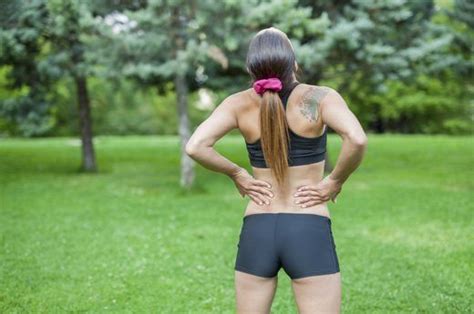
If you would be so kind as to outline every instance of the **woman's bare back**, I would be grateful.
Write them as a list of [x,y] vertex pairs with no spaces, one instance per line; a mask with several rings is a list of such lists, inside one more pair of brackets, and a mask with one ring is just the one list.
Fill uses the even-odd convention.
[[[324,161],[315,163],[289,167],[287,182],[285,186],[278,187],[277,183],[269,168],[252,167],[254,179],[266,181],[271,184],[273,195],[269,204],[260,205],[250,199],[244,215],[263,213],[290,212],[319,214],[330,217],[329,211],[326,202],[304,208],[294,202],[298,199],[294,195],[299,187],[307,185],[315,185],[322,180],[324,173]],[[313,138],[322,135],[326,127],[320,118],[319,105],[320,100],[331,90],[327,87],[299,83],[294,89],[289,96],[286,109],[286,115],[289,127],[293,132],[302,137]],[[242,102],[237,115],[239,130],[247,143],[254,143],[260,138],[259,123],[259,96],[252,88],[241,93]]]

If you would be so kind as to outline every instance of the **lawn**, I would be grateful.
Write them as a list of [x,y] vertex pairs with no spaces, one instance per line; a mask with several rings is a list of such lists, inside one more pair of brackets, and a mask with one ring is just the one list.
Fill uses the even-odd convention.
[[[187,191],[179,189],[179,148],[177,136],[152,137],[97,137],[96,144],[100,172],[96,174],[81,174],[77,172],[80,154],[79,141],[69,138],[37,139],[0,139],[0,313],[43,312],[234,313],[234,263],[243,212],[248,199],[242,199],[229,178],[198,166],[194,189]],[[330,203],[333,231],[340,263],[343,286],[343,313],[472,313],[474,296],[473,174],[474,150],[473,137],[371,134],[364,162],[345,184],[336,204]],[[281,270],[279,274],[279,285],[272,309],[272,313],[297,313],[288,276]],[[215,146],[222,154],[243,166],[249,168],[243,139],[230,134]],[[330,160],[335,163],[341,142],[337,135],[329,133]]]

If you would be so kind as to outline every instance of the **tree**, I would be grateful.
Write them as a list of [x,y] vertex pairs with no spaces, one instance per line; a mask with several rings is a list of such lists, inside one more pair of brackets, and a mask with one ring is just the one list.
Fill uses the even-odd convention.
[[[312,2],[313,15],[325,18],[320,27],[309,31],[302,37],[300,47],[302,61],[305,69],[309,69],[309,75],[317,81],[326,80],[339,82],[337,88],[352,101],[359,104],[357,114],[369,122],[371,128],[380,133],[386,131],[386,122],[383,116],[384,106],[390,106],[390,104],[367,102],[366,95],[384,95],[388,90],[388,84],[390,80],[401,81],[411,85],[420,73],[431,73],[450,67],[443,49],[451,44],[453,37],[448,30],[433,23],[432,18],[436,11],[433,1],[405,1],[391,0],[379,2],[361,1],[340,1],[336,3],[328,1]],[[313,56],[317,51],[317,57]]]
[[86,59],[87,46],[83,38],[88,32],[92,32],[91,28],[93,24],[91,16],[87,6],[76,1],[70,0],[48,0],[49,12],[49,21],[47,38],[50,43],[52,48],[47,60],[49,66],[62,76],[67,76],[73,79],[76,87],[76,92],[79,117],[79,124],[82,147],[82,161],[81,170],[88,172],[96,172],[97,168],[93,140],[90,99],[87,84],[87,77],[92,73],[90,61]]
[[7,86],[12,91],[0,101],[0,114],[12,125],[13,133],[25,136],[37,136],[42,135],[49,131],[53,125],[50,113],[51,104],[47,100],[47,91],[51,84],[51,79],[44,71],[41,61],[44,54],[45,41],[44,36],[48,21],[48,14],[46,4],[41,1],[33,1],[27,4],[23,4],[19,1],[1,1],[2,10],[0,36],[0,64],[6,67]]
[[[109,37],[107,56],[101,60],[109,64],[108,69],[117,69],[118,64],[125,65],[112,75],[132,78],[144,86],[156,88],[159,93],[163,93],[169,81],[173,81],[173,86],[177,96],[178,132],[180,137],[181,157],[181,172],[180,185],[188,189],[194,180],[194,167],[195,163],[185,152],[185,146],[190,136],[190,125],[188,113],[188,96],[191,91],[196,89],[196,83],[193,79],[196,72],[200,65],[210,59],[210,50],[220,50],[205,40],[206,35],[200,29],[203,24],[207,24],[218,13],[219,5],[213,1],[199,1],[199,11],[197,7],[197,1],[175,1],[171,2],[151,1],[145,6],[106,15],[103,19],[103,25],[107,25],[111,28],[104,28],[104,36]],[[114,58],[110,58],[110,51],[114,51]]]
[[[123,16],[116,14],[111,26],[120,31],[115,36],[122,43],[115,43],[118,60],[115,64],[125,63],[122,73],[139,81],[148,86],[155,86],[160,90],[171,78],[178,98],[179,131],[181,142],[181,184],[188,187],[193,179],[193,162],[184,152],[183,148],[189,137],[189,121],[187,117],[187,94],[204,85],[216,89],[226,89],[231,93],[250,80],[244,66],[248,43],[255,32],[265,27],[274,26],[286,32],[294,44],[300,66],[303,70],[303,80],[316,84],[328,79],[339,82],[335,87],[352,99],[359,100],[353,88],[357,86],[366,93],[381,93],[386,89],[385,80],[390,79],[413,80],[419,63],[428,55],[433,55],[438,48],[449,44],[451,37],[445,33],[433,28],[430,21],[434,8],[432,1],[416,2],[402,2],[394,0],[374,3],[363,1],[303,1],[263,2],[254,0],[217,2],[201,0],[164,2],[152,1],[137,10],[122,11]],[[384,128],[379,106],[374,106],[365,111],[375,117],[374,127],[380,131]],[[428,42],[424,39],[430,38],[437,31],[436,40]],[[331,169],[330,163],[326,162],[327,170]]]
[[8,116],[20,122],[20,127],[24,135],[41,135],[50,128],[48,110],[50,106],[46,96],[47,90],[52,87],[53,82],[67,76],[74,80],[76,87],[77,100],[79,111],[79,122],[82,145],[82,161],[81,170],[89,172],[93,172],[97,170],[92,139],[92,129],[89,94],[87,88],[87,78],[92,68],[91,63],[86,60],[87,47],[82,37],[89,31],[92,24],[90,14],[86,5],[70,0],[33,0],[27,2],[17,1],[9,2],[3,5],[11,15],[3,21],[0,33],[0,62],[11,67],[8,76],[12,88],[20,89],[26,86],[26,92],[14,94],[11,98],[2,101],[1,110],[4,116]]
[[474,53],[474,4],[472,1],[462,0],[456,0],[452,9],[444,9],[443,12],[445,14],[450,18],[449,25],[454,34],[453,45],[449,46],[452,50],[453,54],[456,58],[453,62],[455,71],[467,79],[468,79],[471,84],[474,78],[473,73],[474,64],[472,61],[472,57]]
[[[194,162],[185,152],[184,148],[190,136],[190,124],[188,116],[188,94],[203,86],[219,90],[234,91],[251,79],[245,71],[245,56],[249,40],[262,24],[269,24],[273,22],[269,16],[283,23],[287,20],[289,14],[298,19],[299,23],[313,23],[303,18],[308,16],[307,9],[298,7],[295,1],[284,2],[280,5],[257,5],[256,1],[218,1],[203,0],[185,1],[151,1],[141,8],[114,13],[104,17],[104,24],[109,24],[107,57],[102,60],[111,63],[109,68],[116,69],[118,64],[126,65],[117,74],[133,78],[145,86],[151,86],[162,92],[168,81],[172,80],[177,99],[177,110],[179,119],[178,132],[180,136],[181,156],[181,186],[190,187],[194,179]],[[115,50],[115,60],[111,62],[110,53]]]

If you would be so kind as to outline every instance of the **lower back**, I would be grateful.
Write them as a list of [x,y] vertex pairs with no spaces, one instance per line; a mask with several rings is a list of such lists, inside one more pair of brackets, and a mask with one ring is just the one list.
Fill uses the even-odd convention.
[[286,184],[283,186],[279,186],[275,178],[272,174],[270,168],[253,168],[253,175],[255,179],[265,181],[271,184],[274,197],[270,199],[270,204],[266,205],[258,205],[251,200],[248,205],[246,212],[249,214],[261,211],[268,212],[280,212],[284,211],[291,212],[307,212],[323,214],[327,214],[327,207],[326,202],[306,208],[303,208],[294,202],[295,198],[294,195],[299,187],[306,185],[315,185],[324,178],[324,161],[321,162],[299,166],[288,167]]

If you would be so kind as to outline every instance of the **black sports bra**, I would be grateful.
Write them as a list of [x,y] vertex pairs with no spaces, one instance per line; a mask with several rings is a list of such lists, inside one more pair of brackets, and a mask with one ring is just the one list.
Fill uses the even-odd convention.
[[[289,166],[296,166],[309,164],[319,162],[325,159],[326,146],[327,140],[327,128],[326,126],[322,135],[310,138],[301,136],[293,132],[288,125],[289,137],[290,135],[289,150],[289,155],[288,162]],[[260,139],[259,139],[253,143],[246,142],[250,163],[253,167],[262,168],[268,168],[266,164],[261,146]],[[282,95],[279,93],[286,111],[287,102],[292,91],[299,83],[296,81],[287,91],[282,90]]]

